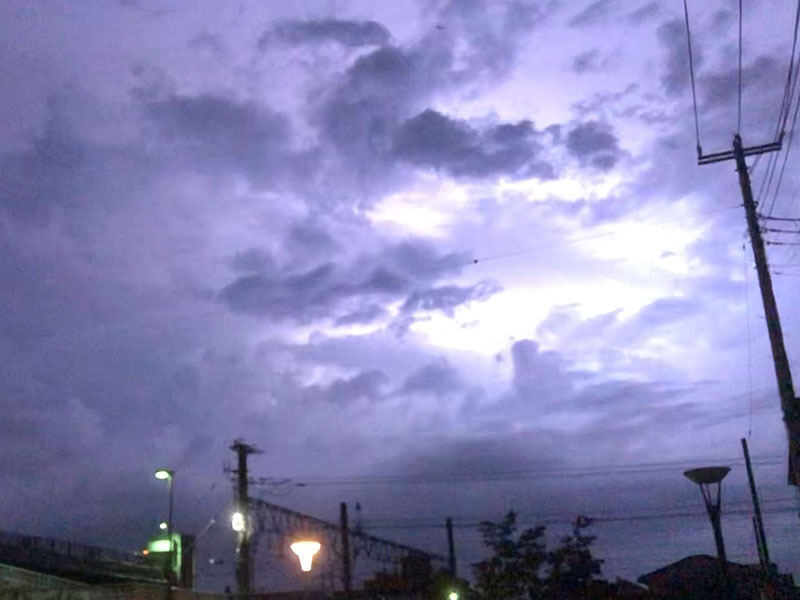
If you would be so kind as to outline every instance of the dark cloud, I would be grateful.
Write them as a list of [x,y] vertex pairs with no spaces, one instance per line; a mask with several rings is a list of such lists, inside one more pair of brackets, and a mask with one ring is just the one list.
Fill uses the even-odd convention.
[[332,91],[322,106],[319,115],[321,131],[344,155],[359,159],[360,164],[370,165],[378,159],[395,124],[407,109],[428,92],[424,82],[428,59],[417,54],[410,54],[398,48],[388,46],[380,48],[358,58],[348,70],[339,86]]
[[[702,306],[691,300],[679,297],[671,297],[669,298],[660,298],[647,305],[640,310],[636,318],[640,326],[653,328],[672,324],[678,321],[701,313]],[[640,327],[635,328],[640,331]]]
[[505,175],[517,178],[535,177],[550,178],[554,176],[554,169],[549,163],[541,159],[542,148],[539,140],[541,136],[530,121],[521,121],[517,123],[496,125],[480,131],[473,128],[465,121],[452,119],[430,108],[401,124],[393,136],[392,154],[401,160],[446,171],[457,177],[484,177]]
[[[49,224],[55,215],[62,224],[68,224],[73,235],[87,226],[87,215],[102,205],[103,214],[115,213],[127,205],[139,202],[151,192],[153,184],[165,173],[165,167],[153,156],[134,146],[88,139],[84,130],[89,126],[79,123],[79,118],[69,113],[76,111],[77,98],[53,97],[48,99],[45,119],[39,134],[21,144],[19,148],[0,155],[0,215],[6,214],[19,223],[41,226]],[[101,119],[100,115],[86,118]]]
[[[416,290],[440,278],[456,275],[467,262],[465,255],[456,253],[440,254],[423,242],[405,242],[388,247],[375,257],[362,256],[347,267],[341,267],[332,262],[323,263],[305,271],[296,272],[291,265],[283,268],[262,257],[261,253],[238,255],[234,264],[240,269],[243,261],[258,267],[261,271],[240,276],[220,292],[219,299],[235,312],[303,322],[326,318],[358,319],[367,299],[379,299],[384,302],[406,298],[404,311],[426,310],[452,311],[459,302],[483,299],[489,294],[489,285],[484,283],[468,288],[437,288]],[[348,307],[356,302],[357,308]]]
[[402,307],[403,313],[414,313],[420,311],[438,311],[453,317],[455,308],[473,301],[482,301],[502,290],[497,283],[492,281],[483,281],[473,286],[465,287],[454,285],[442,286],[413,292],[406,300]]
[[517,396],[524,401],[540,406],[549,403],[570,392],[572,386],[564,374],[564,363],[560,356],[553,352],[541,352],[538,344],[532,340],[519,340],[512,345],[511,351],[513,370],[513,388]]
[[87,169],[87,149],[55,117],[51,117],[42,136],[36,139],[29,149],[0,157],[0,206],[17,220],[31,223],[46,224],[54,208],[66,206],[72,202],[73,192],[81,170]]
[[383,394],[382,390],[388,385],[390,381],[387,375],[381,371],[376,369],[364,371],[350,378],[339,378],[324,386],[314,385],[303,388],[303,397],[306,401],[325,402],[339,405],[352,403],[359,400],[376,401],[380,400]]
[[572,63],[572,69],[575,73],[582,74],[588,72],[597,71],[600,67],[600,60],[597,49],[590,49],[575,56]]
[[363,21],[343,20],[330,18],[319,20],[288,20],[279,22],[259,39],[259,47],[263,49],[273,40],[292,45],[333,41],[349,47],[371,46],[375,45],[382,46],[388,44],[390,37],[390,33],[384,26],[374,21]]
[[566,146],[568,151],[584,165],[588,165],[603,171],[609,170],[615,166],[622,154],[618,144],[618,139],[609,125],[596,121],[588,121],[572,128],[566,138]]
[[436,395],[442,395],[461,390],[464,384],[460,374],[447,360],[443,359],[425,365],[408,376],[398,391],[403,394],[416,393],[430,393]]
[[386,309],[377,304],[368,304],[365,306],[361,307],[354,311],[346,314],[336,319],[335,324],[340,326],[362,324],[366,324],[371,323],[387,315]]
[[[697,85],[699,94],[704,108],[714,108],[722,106],[733,106],[736,101],[736,97],[738,90],[738,69],[733,68],[721,72],[711,73],[699,78]],[[750,65],[744,65],[742,72],[742,82],[744,90],[753,90],[757,91],[779,89],[785,78],[785,65],[772,56],[765,55],[757,57]]]
[[[323,96],[318,108],[317,119],[322,133],[337,149],[337,156],[352,163],[352,167],[362,178],[372,180],[391,165],[385,156],[391,151],[394,132],[399,124],[421,111],[429,101],[439,93],[476,88],[506,76],[514,62],[518,43],[528,32],[542,23],[553,11],[552,3],[546,6],[515,1],[499,4],[489,4],[469,0],[449,3],[438,17],[439,25],[408,47],[386,45],[358,57],[343,75],[339,83]],[[502,156],[496,156],[495,160],[510,160]]]
[[716,32],[723,32],[736,22],[736,13],[732,10],[722,8],[714,12],[711,19],[712,27]]
[[250,102],[241,102],[220,96],[206,94],[195,96],[171,96],[163,99],[147,101],[144,107],[146,115],[156,126],[159,135],[169,149],[190,162],[185,165],[193,169],[213,169],[228,168],[243,172],[256,184],[276,183],[302,167],[305,162],[302,155],[291,153],[291,126],[287,117]]
[[660,7],[658,2],[650,2],[631,12],[627,16],[628,20],[634,23],[640,23],[652,18],[660,12]]
[[584,26],[596,23],[602,20],[609,12],[610,7],[616,3],[616,0],[596,0],[571,19],[568,23],[572,26]]
[[226,47],[221,37],[207,32],[203,32],[190,39],[187,45],[191,48],[207,52],[218,61],[224,59],[227,55]]
[[[687,45],[685,24],[683,19],[677,18],[661,24],[657,31],[658,39],[666,52],[661,81],[663,88],[668,95],[675,96],[682,93],[688,88],[690,81],[689,59]],[[693,40],[692,50],[695,69],[699,68],[703,63],[703,57],[702,46]]]

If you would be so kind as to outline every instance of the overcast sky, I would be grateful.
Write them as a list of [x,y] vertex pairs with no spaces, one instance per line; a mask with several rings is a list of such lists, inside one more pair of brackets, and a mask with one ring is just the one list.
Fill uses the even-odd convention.
[[[747,509],[739,438],[748,437],[765,499],[771,545],[781,568],[798,572],[798,524],[786,478],[786,445],[758,288],[733,163],[698,167],[682,5],[677,1],[454,0],[384,3],[337,0],[290,2],[4,2],[0,6],[0,282],[0,528],[129,548],[140,548],[164,513],[166,491],[151,472],[162,465],[176,470],[176,524],[182,531],[199,531],[215,513],[226,519],[232,492],[222,469],[233,438],[242,437],[265,451],[250,463],[257,477],[357,476],[528,473],[498,482],[286,487],[256,490],[270,501],[334,519],[339,501],[362,502],[364,520],[390,519],[406,528],[371,532],[445,551],[443,532],[411,529],[409,519],[496,519],[512,507],[525,517],[618,516],[702,509],[700,495],[680,471],[705,462],[733,464],[728,499]],[[746,145],[770,142],[775,132],[792,43],[793,2],[744,2],[742,134]],[[737,122],[736,2],[691,2],[702,145],[705,152],[729,149]],[[633,577],[689,554],[714,551],[710,527],[700,518],[600,523],[596,529],[607,575]],[[800,354],[799,249],[769,246],[790,361],[796,370]],[[733,560],[757,560],[748,515],[724,520]],[[796,149],[774,202],[774,216],[799,217]],[[628,476],[532,476],[545,471],[606,470],[615,465],[636,466]],[[459,530],[464,567],[479,556],[473,531]],[[756,188],[766,171],[766,156],[752,168]],[[233,543],[223,522],[214,535],[230,548]],[[799,242],[795,234],[769,234],[772,241]],[[674,462],[652,474],[638,464]]]

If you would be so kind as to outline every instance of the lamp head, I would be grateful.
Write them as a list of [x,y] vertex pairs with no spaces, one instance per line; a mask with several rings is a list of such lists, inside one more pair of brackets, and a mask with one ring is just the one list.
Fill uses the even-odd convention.
[[293,552],[298,556],[300,563],[302,572],[310,572],[314,555],[320,550],[321,544],[316,541],[306,540],[308,541],[300,541],[292,543],[290,547]]
[[707,467],[691,469],[684,472],[684,476],[691,481],[699,485],[719,483],[723,480],[730,470],[730,467],[722,466],[718,466],[714,467]]
[[448,595],[448,600],[459,600],[459,594],[455,591],[450,591]]
[[164,480],[171,479],[174,473],[172,470],[164,469],[159,469],[155,471],[155,476],[157,479]]
[[234,531],[239,532],[243,531],[245,528],[245,519],[243,513],[236,511],[231,516],[231,526]]

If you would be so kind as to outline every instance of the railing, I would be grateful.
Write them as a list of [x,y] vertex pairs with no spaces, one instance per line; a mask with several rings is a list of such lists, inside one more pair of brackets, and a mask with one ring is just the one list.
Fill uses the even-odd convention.
[[110,562],[123,562],[139,564],[145,564],[144,557],[131,552],[89,545],[68,541],[0,531],[0,546],[43,551],[84,560],[92,560]]

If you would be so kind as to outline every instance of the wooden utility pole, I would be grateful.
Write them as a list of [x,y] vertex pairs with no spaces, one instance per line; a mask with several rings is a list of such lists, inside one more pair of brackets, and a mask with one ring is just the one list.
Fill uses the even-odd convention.
[[734,159],[738,173],[749,234],[755,262],[770,341],[784,422],[787,430],[789,450],[789,461],[788,484],[800,487],[800,401],[795,394],[790,367],[784,343],[777,305],[774,296],[764,243],[759,225],[756,202],[753,197],[749,173],[745,159],[749,156],[781,150],[782,141],[748,148],[743,148],[740,134],[735,134],[733,144],[733,150],[705,155],[700,154],[697,162],[701,165]]
[[350,549],[349,528],[347,508],[346,503],[342,502],[340,505],[340,529],[342,556],[342,583],[345,594],[345,598],[349,600],[351,594],[352,588],[351,555]]
[[455,551],[452,519],[448,517],[446,520],[446,526],[448,547],[449,568],[450,574],[454,579],[457,575],[456,560]]
[[762,566],[768,574],[770,571],[770,559],[764,529],[759,500],[755,483],[747,442],[745,438],[741,438],[741,442],[745,459],[746,467],[754,510],[754,520],[759,556],[762,562]]
[[247,459],[248,455],[259,452],[255,447],[240,440],[235,440],[230,449],[237,453],[237,458],[235,498],[236,511],[243,516],[244,527],[237,533],[237,549],[236,578],[239,597],[249,598],[251,587],[252,577],[250,547],[250,538],[252,531],[248,506],[248,472]]

